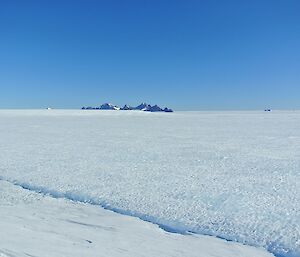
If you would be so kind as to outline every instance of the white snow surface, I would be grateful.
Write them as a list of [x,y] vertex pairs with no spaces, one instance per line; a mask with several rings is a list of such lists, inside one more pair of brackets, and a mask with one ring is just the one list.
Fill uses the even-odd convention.
[[264,248],[278,256],[300,256],[300,111],[246,112],[185,112],[167,113],[55,110],[7,110],[0,112],[0,179],[58,198],[63,198],[100,205],[108,209],[134,216],[159,224],[167,230],[179,232],[191,231],[195,233],[212,235],[250,245]]
[[55,199],[22,189],[4,181],[0,181],[0,257],[84,257],[151,257],[155,256],[160,257],[236,257],[272,257],[272,255],[263,250],[207,236],[171,234],[160,229],[155,225],[139,220],[135,218],[114,213],[92,205],[68,201],[64,199]]

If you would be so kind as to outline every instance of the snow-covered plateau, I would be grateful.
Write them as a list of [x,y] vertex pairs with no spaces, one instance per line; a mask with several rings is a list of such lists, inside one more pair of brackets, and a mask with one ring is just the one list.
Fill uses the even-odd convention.
[[[300,111],[246,112],[177,112],[172,114],[143,112],[93,112],[66,110],[1,110],[0,118],[0,256],[179,256],[272,256],[261,248],[277,256],[292,257],[300,256]],[[199,234],[215,236],[210,238]],[[233,241],[229,242],[215,237]]]

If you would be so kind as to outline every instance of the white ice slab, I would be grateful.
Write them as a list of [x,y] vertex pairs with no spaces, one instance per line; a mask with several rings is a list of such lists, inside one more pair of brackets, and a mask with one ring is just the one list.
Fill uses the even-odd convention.
[[100,256],[121,257],[151,257],[155,256],[159,257],[176,256],[181,257],[185,256],[190,257],[271,257],[272,255],[262,250],[206,236],[187,236],[168,233],[160,229],[155,225],[141,221],[135,218],[114,213],[95,206],[72,202],[62,199],[54,199],[24,190],[0,180],[0,257],[26,257],[30,256],[49,257],[96,257]]

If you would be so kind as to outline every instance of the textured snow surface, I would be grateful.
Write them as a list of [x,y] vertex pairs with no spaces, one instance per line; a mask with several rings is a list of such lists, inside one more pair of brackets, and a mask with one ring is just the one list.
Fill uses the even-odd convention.
[[160,229],[155,225],[147,223],[132,217],[121,215],[87,204],[73,202],[63,199],[55,199],[22,189],[7,182],[0,181],[0,257],[104,257],[193,257],[270,257],[274,256],[264,250],[207,236],[170,234]]
[[160,113],[95,111],[61,111],[55,110],[19,111],[0,111],[0,178],[33,190],[49,193],[56,197],[63,197],[84,202],[91,202],[123,213],[137,216],[179,232],[188,231],[216,236],[264,248],[278,256],[300,256],[300,111],[284,112],[279,111],[267,112],[179,112],[171,114]]

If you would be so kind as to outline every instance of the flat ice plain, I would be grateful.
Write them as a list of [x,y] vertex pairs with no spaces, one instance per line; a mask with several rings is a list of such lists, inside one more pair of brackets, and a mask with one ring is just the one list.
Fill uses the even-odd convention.
[[56,197],[99,205],[111,210],[138,217],[157,224],[170,231],[183,233],[188,231],[200,234],[211,235],[257,247],[262,247],[278,256],[300,256],[300,111],[248,112],[198,112],[152,113],[133,111],[14,110],[0,111],[0,179],[22,187]]

